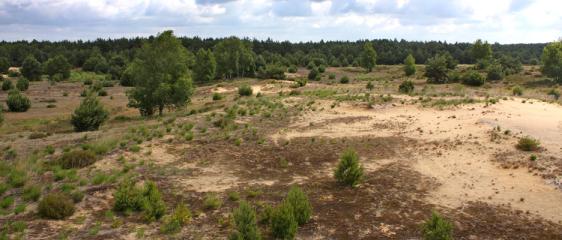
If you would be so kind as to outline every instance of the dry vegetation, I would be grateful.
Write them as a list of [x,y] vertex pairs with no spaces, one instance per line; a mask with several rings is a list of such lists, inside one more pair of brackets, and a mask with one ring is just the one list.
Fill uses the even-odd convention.
[[[126,88],[118,85],[104,88],[108,94],[99,98],[109,111],[109,120],[98,131],[75,133],[70,122],[71,113],[79,105],[84,85],[83,80],[50,84],[46,81],[31,83],[26,93],[32,103],[29,111],[21,113],[4,112],[4,122],[0,128],[0,146],[3,159],[0,163],[0,238],[43,239],[225,239],[234,232],[245,235],[238,225],[255,218],[262,237],[284,236],[279,224],[295,224],[297,239],[417,239],[428,234],[425,229],[431,224],[452,228],[454,239],[562,239],[562,101],[548,94],[553,88],[562,89],[540,75],[537,66],[525,66],[523,72],[480,87],[471,87],[459,84],[427,85],[420,65],[416,75],[405,78],[401,66],[383,66],[368,74],[357,68],[327,68],[321,80],[296,83],[293,79],[306,78],[309,71],[303,68],[289,75],[290,80],[240,79],[198,86],[188,108],[166,113],[162,117],[140,118],[136,109],[127,108]],[[333,176],[343,153],[351,149],[356,152],[362,176],[351,184],[341,184]],[[287,210],[285,205],[303,198],[298,193],[287,194],[292,186],[299,186],[310,201],[310,219],[291,223],[284,218],[297,204]],[[399,86],[406,78],[413,82],[414,89],[408,94],[399,91]],[[441,223],[437,215],[425,224],[435,210],[451,224]],[[0,101],[5,102],[8,93],[1,92]],[[340,83],[343,76],[348,76],[349,83]]]

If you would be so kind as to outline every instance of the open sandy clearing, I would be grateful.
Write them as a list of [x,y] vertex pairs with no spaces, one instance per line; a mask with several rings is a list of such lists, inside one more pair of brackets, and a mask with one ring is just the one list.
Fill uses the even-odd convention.
[[[429,200],[438,205],[453,207],[461,207],[469,201],[480,201],[503,206],[510,206],[515,209],[535,214],[552,221],[562,221],[562,192],[548,182],[524,169],[500,169],[492,160],[495,154],[514,149],[517,136],[529,135],[539,139],[543,144],[545,154],[559,154],[562,148],[562,107],[541,102],[525,103],[518,99],[499,102],[494,105],[474,104],[446,110],[439,110],[411,105],[395,106],[386,105],[375,109],[345,105],[321,112],[313,112],[296,119],[294,123],[271,136],[275,141],[288,140],[299,137],[319,137],[340,138],[360,136],[382,137],[399,136],[413,138],[425,143],[425,148],[419,149],[412,159],[402,159],[411,162],[412,168],[424,175],[437,179],[441,184],[431,195]],[[509,129],[515,136],[511,135],[499,143],[491,141],[490,133],[497,125],[502,129]]]

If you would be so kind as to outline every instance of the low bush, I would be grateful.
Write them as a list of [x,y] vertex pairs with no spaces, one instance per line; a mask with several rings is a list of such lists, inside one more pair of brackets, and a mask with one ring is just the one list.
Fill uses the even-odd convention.
[[241,201],[238,208],[234,210],[233,215],[234,222],[235,228],[235,232],[231,235],[230,239],[256,240],[261,239],[261,235],[257,225],[257,221],[256,214],[253,208],[249,204],[249,203],[245,201]]
[[554,88],[548,91],[550,92],[546,93],[551,96],[557,100],[560,98],[560,92],[556,89]]
[[253,94],[253,90],[252,90],[251,86],[247,85],[243,85],[238,88],[238,92],[240,96],[251,96]]
[[273,237],[280,239],[294,239],[297,230],[298,224],[293,214],[293,210],[291,205],[286,203],[282,203],[274,209],[271,214],[270,221],[270,227]]
[[4,79],[2,82],[2,90],[4,91],[8,91],[13,89],[13,85],[12,81],[8,79]]
[[35,202],[35,201],[39,200],[39,199],[41,195],[41,187],[33,185],[32,186],[28,186],[23,189],[22,199],[25,201],[31,201]]
[[308,80],[317,80],[320,75],[319,71],[315,68],[311,69],[308,75]]
[[214,194],[208,194],[204,199],[203,204],[203,208],[207,210],[213,210],[217,209],[222,205],[222,201]]
[[481,74],[476,71],[471,70],[462,75],[462,83],[466,85],[473,86],[481,86],[485,83],[485,79]]
[[87,97],[83,99],[79,107],[75,109],[75,110],[71,117],[71,122],[76,132],[89,131],[98,130],[101,125],[108,119],[109,113],[105,110],[103,106],[96,97],[92,95],[88,95]]
[[8,175],[7,178],[7,183],[11,186],[15,188],[23,187],[27,181],[27,175],[25,171],[13,169]]
[[218,93],[214,92],[216,93],[213,93],[212,98],[213,101],[218,101],[223,99],[224,97],[222,94]]
[[14,198],[15,197],[9,196],[8,197],[2,198],[0,201],[0,209],[7,209],[13,206],[15,201]]
[[10,111],[15,112],[25,112],[31,107],[31,103],[29,99],[19,91],[15,90],[11,90],[8,95],[7,100],[7,104]]
[[308,197],[298,186],[293,186],[289,191],[285,199],[285,203],[291,205],[293,211],[293,215],[298,224],[300,225],[304,224],[308,222],[311,216],[312,212],[312,208],[309,201]]
[[119,212],[139,211],[142,210],[143,200],[142,190],[135,186],[134,182],[130,178],[125,178],[119,185],[116,190],[114,194],[114,199],[113,210]]
[[372,81],[368,81],[368,83],[366,85],[366,89],[370,91],[372,91],[374,89],[374,85],[373,85]]
[[515,146],[519,149],[523,151],[535,151],[539,149],[540,147],[540,141],[536,139],[526,136],[524,137],[520,138],[517,145]]
[[164,202],[161,197],[161,195],[155,183],[151,181],[147,181],[145,184],[143,194],[143,202],[142,209],[144,217],[147,222],[151,222],[159,219],[164,216],[166,207]]
[[363,175],[363,169],[359,162],[359,158],[358,154],[354,151],[348,148],[342,155],[339,163],[337,167],[334,175],[336,179],[339,183],[353,187],[360,183],[362,179]]
[[324,73],[325,71],[326,70],[324,65],[320,65],[318,68],[318,72],[320,73]]
[[307,79],[302,78],[298,78],[296,79],[295,80],[295,84],[292,85],[293,88],[296,88],[306,86],[306,85],[308,81]]
[[516,96],[522,96],[523,94],[523,88],[519,86],[514,86],[512,89],[512,94]]
[[291,73],[296,73],[298,71],[297,66],[293,65],[292,65],[288,68],[288,72]]
[[184,226],[191,221],[191,213],[189,209],[185,204],[181,203],[176,206],[176,207],[171,215],[165,217],[164,219],[164,223],[161,228],[161,231],[164,233],[171,234],[179,232],[183,226]]
[[72,215],[75,210],[74,203],[71,198],[67,194],[55,192],[47,194],[39,203],[38,206],[38,212],[41,217],[51,219],[64,219]]
[[336,75],[334,73],[330,73],[328,76],[329,79],[332,80],[336,78]]
[[340,83],[345,84],[349,83],[350,81],[349,77],[345,75],[340,78]]
[[96,155],[93,151],[87,150],[72,150],[74,151],[67,152],[62,155],[62,157],[58,159],[57,164],[59,164],[62,168],[66,169],[75,168],[82,168],[90,165],[94,163],[97,159]]
[[409,94],[413,92],[414,90],[414,85],[412,81],[408,80],[407,80],[403,82],[399,85],[399,92],[406,94]]
[[27,78],[21,77],[21,79],[20,77],[16,83],[16,88],[21,91],[25,91],[28,90],[29,86],[29,80]]
[[453,240],[452,233],[453,228],[452,224],[435,212],[433,212],[430,218],[424,223],[422,227],[423,237],[424,240]]
[[503,71],[502,66],[499,64],[493,64],[487,68],[487,80],[494,81],[503,79],[505,75]]

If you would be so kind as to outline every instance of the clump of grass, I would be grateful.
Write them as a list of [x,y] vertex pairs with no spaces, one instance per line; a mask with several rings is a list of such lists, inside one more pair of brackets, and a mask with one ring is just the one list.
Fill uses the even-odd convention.
[[217,195],[213,194],[208,194],[204,199],[203,204],[203,208],[206,210],[214,210],[220,208],[221,204],[222,206],[222,201]]
[[228,199],[231,201],[235,201],[233,202],[239,201],[240,197],[240,194],[237,192],[229,192],[228,195]]
[[163,233],[171,234],[176,233],[180,231],[182,227],[191,221],[191,212],[187,206],[183,203],[179,203],[176,207],[171,215],[165,217],[164,219],[164,223],[161,229]]
[[334,175],[337,181],[341,184],[354,187],[360,183],[363,177],[363,168],[359,162],[359,156],[354,150],[348,149],[342,155],[339,163],[335,171]]
[[349,77],[346,75],[342,76],[340,79],[340,83],[345,84],[349,83],[350,81]]
[[63,154],[63,155],[57,162],[61,167],[66,169],[75,168],[80,168],[88,166],[94,163],[97,159],[97,158],[94,152],[89,150],[73,150],[75,151],[68,152]]
[[32,186],[28,186],[23,189],[22,199],[25,201],[31,201],[35,202],[35,201],[39,200],[39,199],[41,195],[41,187],[34,185],[30,185]]
[[423,235],[423,239],[428,240],[453,240],[452,233],[453,228],[452,224],[442,217],[436,212],[433,212],[430,218],[423,224],[422,229]]
[[406,94],[409,94],[413,92],[414,90],[414,85],[412,81],[411,80],[407,80],[403,82],[399,85],[399,92]]
[[515,96],[522,96],[523,94],[523,88],[517,85],[518,86],[514,86],[512,89],[512,94]]
[[223,99],[224,97],[223,95],[217,92],[215,92],[214,94],[213,92],[212,99],[214,101],[218,101]]
[[524,137],[520,138],[517,145],[516,146],[519,150],[526,151],[535,151],[539,149],[540,147],[540,141],[536,139],[526,136]]
[[252,90],[251,86],[247,85],[243,85],[238,88],[238,92],[240,96],[251,96],[253,94],[253,90]]
[[127,178],[123,180],[114,194],[115,203],[114,203],[113,210],[120,212],[141,211],[143,212],[144,219],[148,222],[160,219],[165,213],[165,204],[155,183],[148,181],[145,184],[143,189],[136,187],[132,180]]
[[55,193],[50,193],[43,198],[39,203],[38,208],[38,212],[41,217],[51,219],[63,219],[72,215],[75,210],[74,203],[70,197],[67,194],[54,192]]

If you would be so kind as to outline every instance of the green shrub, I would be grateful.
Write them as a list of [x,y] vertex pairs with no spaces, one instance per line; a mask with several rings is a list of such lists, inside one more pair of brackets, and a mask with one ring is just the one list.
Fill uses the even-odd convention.
[[238,92],[240,96],[251,96],[253,94],[253,90],[252,90],[251,86],[247,85],[243,85],[238,88]]
[[342,155],[339,163],[334,174],[337,181],[342,184],[354,187],[362,180],[363,176],[363,169],[359,162],[359,158],[358,154],[354,151],[348,148]]
[[2,90],[4,91],[8,91],[12,89],[13,89],[13,85],[12,81],[8,79],[4,79],[2,82]]
[[320,73],[324,73],[325,71],[326,70],[324,65],[320,65],[318,68],[318,72]]
[[289,191],[285,199],[285,203],[291,205],[293,211],[293,215],[298,224],[300,225],[304,224],[308,222],[311,216],[312,212],[312,208],[309,201],[308,197],[298,186],[293,186]]
[[414,90],[414,85],[412,81],[408,80],[407,80],[403,82],[399,85],[399,92],[406,94],[409,94],[413,92]]
[[320,76],[320,75],[319,71],[315,68],[311,69],[308,75],[308,80],[317,80],[318,76]]
[[298,71],[297,66],[293,65],[292,65],[288,68],[288,72],[291,73],[296,73]]
[[214,194],[208,194],[204,199],[203,204],[203,208],[207,210],[213,210],[217,209],[222,205],[222,201]]
[[286,78],[285,73],[286,68],[283,66],[275,64],[269,64],[264,67],[266,68],[260,68],[258,71],[258,78],[263,79],[274,79],[281,80]]
[[[253,208],[245,201],[241,201],[238,208],[234,210],[233,214],[235,229],[235,233],[232,234],[238,236],[234,239],[252,240],[257,240],[261,239],[261,235],[259,230],[257,224],[256,214]],[[231,235],[230,239],[234,238]]]
[[16,88],[21,91],[26,91],[29,87],[29,80],[26,78],[20,77],[22,78],[19,78],[16,84]]
[[7,183],[1,182],[0,183],[0,196],[2,195],[9,189],[9,185]]
[[97,159],[95,153],[89,150],[75,150],[68,152],[64,153],[62,157],[57,162],[61,167],[65,169],[76,168],[82,168],[90,165],[94,163]]
[[349,83],[350,81],[349,77],[345,75],[340,78],[340,83],[345,84]]
[[109,113],[105,110],[103,106],[96,97],[92,95],[88,95],[87,97],[83,99],[79,107],[75,109],[75,110],[71,117],[71,122],[77,132],[97,130],[108,118]]
[[556,89],[554,88],[550,90],[549,91],[547,94],[554,97],[557,101],[560,97],[560,92]]
[[72,215],[75,210],[74,203],[71,198],[67,195],[63,193],[54,192],[48,194],[39,202],[38,207],[38,212],[41,217],[51,219],[63,219]]
[[373,85],[372,81],[368,81],[368,83],[366,85],[366,89],[370,91],[372,91],[374,89],[374,85]]
[[191,221],[191,213],[189,209],[185,204],[181,203],[176,206],[176,207],[171,215],[165,217],[163,226],[161,227],[161,231],[164,233],[171,234],[176,233],[180,231],[182,227]]
[[451,223],[450,223],[445,219],[441,217],[437,212],[433,212],[430,219],[429,219],[424,223],[422,228],[423,236],[423,240],[453,240],[452,233],[453,227]]
[[487,68],[487,80],[494,81],[503,79],[505,75],[503,71],[502,66],[499,64],[493,64]]
[[336,78],[336,75],[334,73],[330,73],[328,76],[329,79],[332,80]]
[[6,74],[10,77],[18,77],[22,74],[18,71],[16,70],[8,70],[8,74]]
[[129,178],[125,178],[119,185],[114,194],[114,199],[113,210],[119,212],[138,211],[142,210],[143,202],[143,194],[142,190],[136,187],[134,183]]
[[291,205],[286,203],[282,203],[274,209],[271,214],[270,223],[270,228],[273,236],[278,239],[294,239],[297,230],[298,224],[293,214],[293,210]]
[[26,201],[31,201],[35,202],[35,201],[39,200],[39,199],[41,195],[41,187],[33,185],[32,186],[28,186],[23,189],[22,199]]
[[308,81],[307,79],[301,78],[297,78],[299,79],[295,79],[295,84],[293,85],[295,88],[302,87],[306,86],[306,85]]
[[216,92],[214,94],[213,92],[212,99],[214,101],[218,101],[223,99],[225,97],[221,94]]
[[519,149],[523,151],[535,151],[539,149],[540,147],[540,141],[536,139],[534,139],[528,136],[526,136],[521,138],[520,138],[517,145],[515,146]]
[[462,76],[462,83],[466,85],[473,86],[482,86],[485,82],[485,78],[479,73],[476,71],[472,70],[467,72]]
[[155,183],[151,181],[147,181],[144,186],[143,197],[144,198],[142,208],[143,214],[146,221],[151,222],[159,219],[164,216],[166,207],[164,201],[162,200],[161,195]]
[[7,197],[6,197],[1,200],[0,201],[0,209],[7,209],[13,206],[15,201],[14,198],[15,197],[9,196]]
[[7,179],[7,183],[11,186],[15,188],[23,187],[25,184],[27,180],[27,176],[26,172],[19,170],[15,170],[14,168],[8,175]]
[[100,89],[98,92],[98,96],[107,96],[108,94],[106,90],[104,89]]
[[514,86],[512,89],[512,94],[518,96],[522,96],[523,94],[523,88],[519,86]]
[[31,107],[31,103],[29,99],[24,95],[20,92],[16,90],[11,90],[8,95],[7,102],[8,107],[10,111],[15,112],[25,112]]

